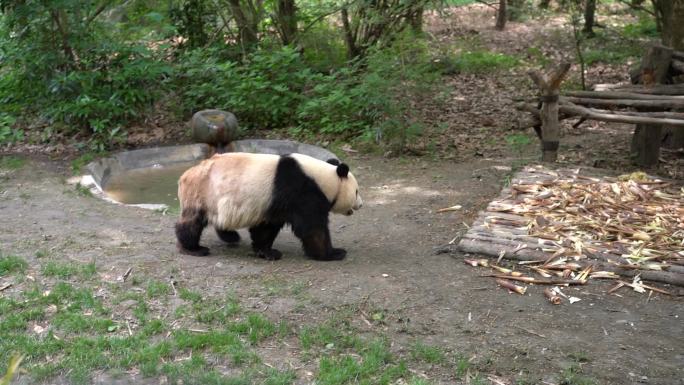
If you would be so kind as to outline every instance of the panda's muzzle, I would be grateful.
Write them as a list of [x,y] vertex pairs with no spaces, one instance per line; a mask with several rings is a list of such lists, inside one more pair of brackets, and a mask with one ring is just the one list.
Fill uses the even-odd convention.
[[350,216],[355,212],[351,209],[349,210],[345,213],[346,216]]

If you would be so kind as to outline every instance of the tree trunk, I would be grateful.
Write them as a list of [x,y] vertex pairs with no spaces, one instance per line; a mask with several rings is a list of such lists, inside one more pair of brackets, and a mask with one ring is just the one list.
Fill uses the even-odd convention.
[[496,27],[495,25],[496,30],[500,30],[498,31],[504,30],[507,19],[507,0],[499,0],[499,5],[497,14]]
[[549,8],[550,0],[541,0],[539,4],[539,8],[543,9],[547,9]]
[[244,50],[248,50],[258,42],[257,29],[257,15],[248,15],[243,11],[240,0],[227,0],[232,14],[235,19],[237,25],[240,42]]
[[[684,0],[653,0],[654,8],[662,26],[662,40],[663,44],[672,48],[680,51],[684,50]],[[684,129],[673,127],[666,127],[663,133],[665,139],[663,143],[664,147],[675,149],[684,148]]]
[[593,38],[594,34],[593,28],[595,23],[596,0],[586,0],[584,16],[585,22],[583,32],[588,36]]
[[297,10],[295,0],[277,0],[276,7],[276,18],[279,25],[279,31],[283,45],[288,45],[295,40],[297,32]]
[[[633,135],[631,149],[637,163],[642,166],[652,166],[658,163],[660,154],[660,150],[663,134],[663,129],[661,125],[645,124],[637,124]],[[641,84],[648,85],[661,84],[666,82],[670,63],[672,59],[672,49],[661,46],[653,46],[648,50],[647,54],[643,57],[641,67]]]

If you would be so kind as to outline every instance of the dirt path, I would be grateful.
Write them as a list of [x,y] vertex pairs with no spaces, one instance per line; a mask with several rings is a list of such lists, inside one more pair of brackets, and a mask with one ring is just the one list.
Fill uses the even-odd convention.
[[[0,251],[21,256],[38,265],[37,255],[55,260],[87,262],[94,260],[102,280],[108,282],[132,267],[134,275],[168,279],[171,275],[180,285],[209,294],[233,291],[241,302],[272,320],[286,319],[295,325],[319,324],[341,309],[354,309],[350,319],[363,333],[387,335],[398,355],[406,352],[411,342],[417,339],[443,347],[450,355],[471,358],[481,371],[512,380],[524,376],[535,383],[557,383],[554,379],[574,361],[579,361],[585,373],[605,384],[684,384],[684,303],[681,299],[642,295],[624,290],[618,295],[606,295],[608,284],[596,283],[569,293],[583,299],[574,305],[550,306],[536,287],[523,296],[508,294],[461,262],[462,254],[442,246],[463,232],[476,213],[501,189],[511,160],[456,163],[361,157],[350,160],[362,187],[366,206],[352,217],[333,217],[331,228],[335,244],[348,250],[348,259],[338,263],[321,263],[305,259],[294,236],[288,230],[275,243],[285,258],[272,264],[252,257],[245,242],[235,249],[224,247],[213,233],[208,231],[203,240],[214,252],[209,258],[184,257],[175,252],[172,227],[175,219],[160,213],[109,204],[92,197],[81,196],[58,175],[46,170],[55,166],[35,160],[3,177],[0,205]],[[272,363],[298,361],[298,382],[304,384],[316,365],[292,352],[282,355],[271,352]],[[427,366],[418,370],[436,383],[459,383],[453,371]],[[435,215],[435,209],[460,203],[462,211]],[[369,314],[382,314],[382,322],[368,322]]]

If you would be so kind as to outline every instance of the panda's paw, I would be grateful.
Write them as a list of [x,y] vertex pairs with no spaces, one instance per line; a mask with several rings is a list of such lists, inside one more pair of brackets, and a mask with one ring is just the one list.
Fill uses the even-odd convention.
[[267,260],[280,260],[282,257],[282,253],[279,251],[275,249],[269,249],[267,250],[255,250],[257,257]]
[[234,244],[239,242],[240,241],[240,237],[239,233],[233,230],[223,230],[216,228],[216,232],[219,238],[223,241],[230,244]]
[[343,260],[346,256],[346,250],[339,248],[332,248],[328,258],[331,260]]
[[187,249],[183,247],[180,245],[178,245],[178,251],[183,254],[195,256],[205,256],[209,255],[209,248],[201,246],[196,247],[198,248],[192,249]]

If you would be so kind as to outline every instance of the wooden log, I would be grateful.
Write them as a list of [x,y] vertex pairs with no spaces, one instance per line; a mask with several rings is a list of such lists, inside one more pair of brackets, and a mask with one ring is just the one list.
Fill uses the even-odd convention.
[[684,61],[684,52],[675,50],[673,50],[672,53],[672,57],[675,61],[676,60]]
[[539,88],[542,102],[540,114],[540,118],[542,125],[541,131],[542,147],[542,161],[549,162],[555,162],[557,159],[557,153],[559,145],[560,131],[558,116],[559,87],[570,68],[570,63],[563,63],[557,69],[546,76],[542,75],[539,71],[532,71],[528,74]]
[[671,63],[672,68],[676,71],[680,73],[684,73],[684,62],[678,60],[674,60],[674,58]]
[[568,102],[580,105],[589,106],[603,106],[617,108],[629,107],[634,108],[672,109],[684,110],[684,99],[667,99],[647,100],[625,99],[606,99],[568,96],[566,97],[561,97],[561,102]]
[[[595,264],[595,271],[609,271],[622,276],[628,277],[632,277],[639,274],[643,280],[660,282],[680,286],[684,286],[684,274],[672,272],[662,271],[623,269],[605,262],[592,260],[585,263]],[[502,249],[486,242],[466,238],[461,240],[458,246],[462,251],[470,253],[486,255],[497,259]],[[551,254],[532,249],[523,249],[514,254],[512,249],[504,251],[504,258],[522,261],[537,261],[542,262],[547,260]]]
[[633,99],[640,100],[684,100],[684,95],[662,95],[646,94],[631,92],[609,91],[568,91],[563,94],[569,96],[582,98],[599,99],[618,99],[629,100]]
[[643,94],[662,95],[684,95],[684,84],[662,85],[642,86],[644,85],[622,85],[598,84],[594,86],[594,91],[603,91],[626,92]]
[[[650,126],[655,125],[659,125],[684,126],[684,119],[657,118],[646,116],[642,116],[641,114],[627,115],[616,113],[610,113],[599,110],[594,110],[570,103],[560,105],[560,109],[567,114],[571,114],[583,117],[589,119],[611,122],[615,122],[637,124],[645,124]],[[654,129],[660,130],[660,127]]]

